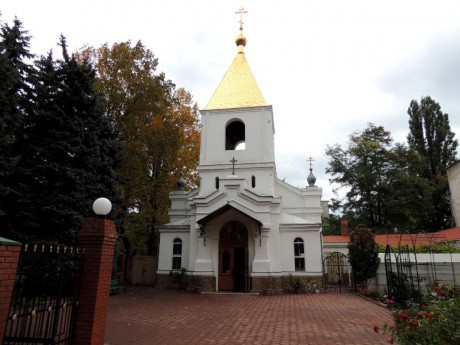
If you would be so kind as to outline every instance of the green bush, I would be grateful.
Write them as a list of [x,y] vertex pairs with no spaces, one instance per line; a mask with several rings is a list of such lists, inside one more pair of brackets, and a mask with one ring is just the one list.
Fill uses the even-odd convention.
[[291,287],[297,290],[303,288],[305,284],[305,283],[302,277],[298,276],[295,276],[291,274],[289,274],[288,281]]
[[393,309],[394,326],[385,325],[384,330],[392,335],[388,340],[388,342],[396,341],[399,345],[412,345],[416,344],[423,345],[439,345],[460,344],[460,297],[449,298],[449,293],[447,289],[438,291],[438,295],[432,302],[425,306],[419,307],[418,306],[407,309]]

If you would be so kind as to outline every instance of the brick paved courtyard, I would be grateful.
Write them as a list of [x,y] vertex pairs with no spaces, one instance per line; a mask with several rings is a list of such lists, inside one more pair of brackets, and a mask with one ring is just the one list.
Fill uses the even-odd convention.
[[273,296],[262,296],[247,294],[197,294],[141,287],[131,287],[126,294],[111,296],[105,341],[105,345],[116,345],[135,344],[139,345],[222,344],[356,344],[386,344],[386,337],[373,332],[373,324],[382,324],[392,319],[388,310],[352,294],[323,294],[317,295],[297,294],[288,294]]

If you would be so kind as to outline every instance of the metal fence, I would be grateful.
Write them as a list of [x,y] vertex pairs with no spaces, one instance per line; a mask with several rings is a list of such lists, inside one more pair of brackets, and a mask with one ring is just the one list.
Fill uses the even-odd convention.
[[352,292],[356,290],[355,280],[352,272],[352,268],[346,255],[340,252],[333,252],[324,258],[323,264],[324,274],[323,284],[325,292]]
[[[455,270],[452,258],[452,251],[450,243],[447,239],[436,233],[423,233],[412,234],[406,231],[400,235],[398,246],[394,248],[387,244],[385,255],[385,270],[387,285],[387,294],[401,305],[407,307],[414,303],[421,305],[423,301],[423,294],[427,294],[434,289],[440,284],[451,285],[456,285]],[[448,258],[443,262],[438,262],[437,259],[436,246],[440,244],[444,244],[444,249],[443,259]],[[420,253],[420,245],[425,247],[424,253]],[[419,262],[420,256],[423,256],[423,262]]]
[[80,274],[84,251],[74,247],[45,244],[36,244],[32,246],[26,245],[22,248],[6,328],[4,345],[19,344],[70,344],[73,337],[75,322],[75,315],[78,304],[78,299],[80,283]]

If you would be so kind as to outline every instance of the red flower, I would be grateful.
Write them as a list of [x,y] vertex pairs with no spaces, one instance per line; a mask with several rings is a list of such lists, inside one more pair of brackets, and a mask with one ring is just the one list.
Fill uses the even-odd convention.
[[423,319],[424,317],[424,315],[423,314],[419,312],[417,315],[417,316],[419,319]]
[[412,325],[415,327],[419,326],[419,322],[417,320],[413,320]]
[[373,330],[374,328],[374,332],[378,333],[379,329],[378,325],[374,325]]
[[390,299],[387,300],[387,305],[390,306],[394,304],[395,303],[394,300]]
[[391,336],[387,338],[387,342],[391,344],[393,344],[393,339]]
[[408,316],[405,312],[401,312],[400,314],[400,318],[405,319],[409,318],[408,317]]
[[438,293],[439,296],[445,296],[446,293],[445,290],[439,290]]
[[431,312],[426,312],[426,316],[429,318],[433,316],[433,313]]

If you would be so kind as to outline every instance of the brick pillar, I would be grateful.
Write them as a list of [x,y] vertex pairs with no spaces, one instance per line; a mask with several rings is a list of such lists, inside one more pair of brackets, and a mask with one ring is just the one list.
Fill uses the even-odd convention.
[[107,320],[111,278],[113,263],[114,248],[118,238],[116,227],[114,222],[110,220],[97,218],[92,218],[86,220],[78,235],[79,243],[80,248],[85,250],[82,271],[79,304],[77,311],[75,337],[73,344],[98,345],[103,345]]
[[0,344],[3,344],[3,341],[5,333],[6,324],[9,312],[10,303],[13,291],[18,263],[20,255],[21,243],[13,241],[0,237]]

